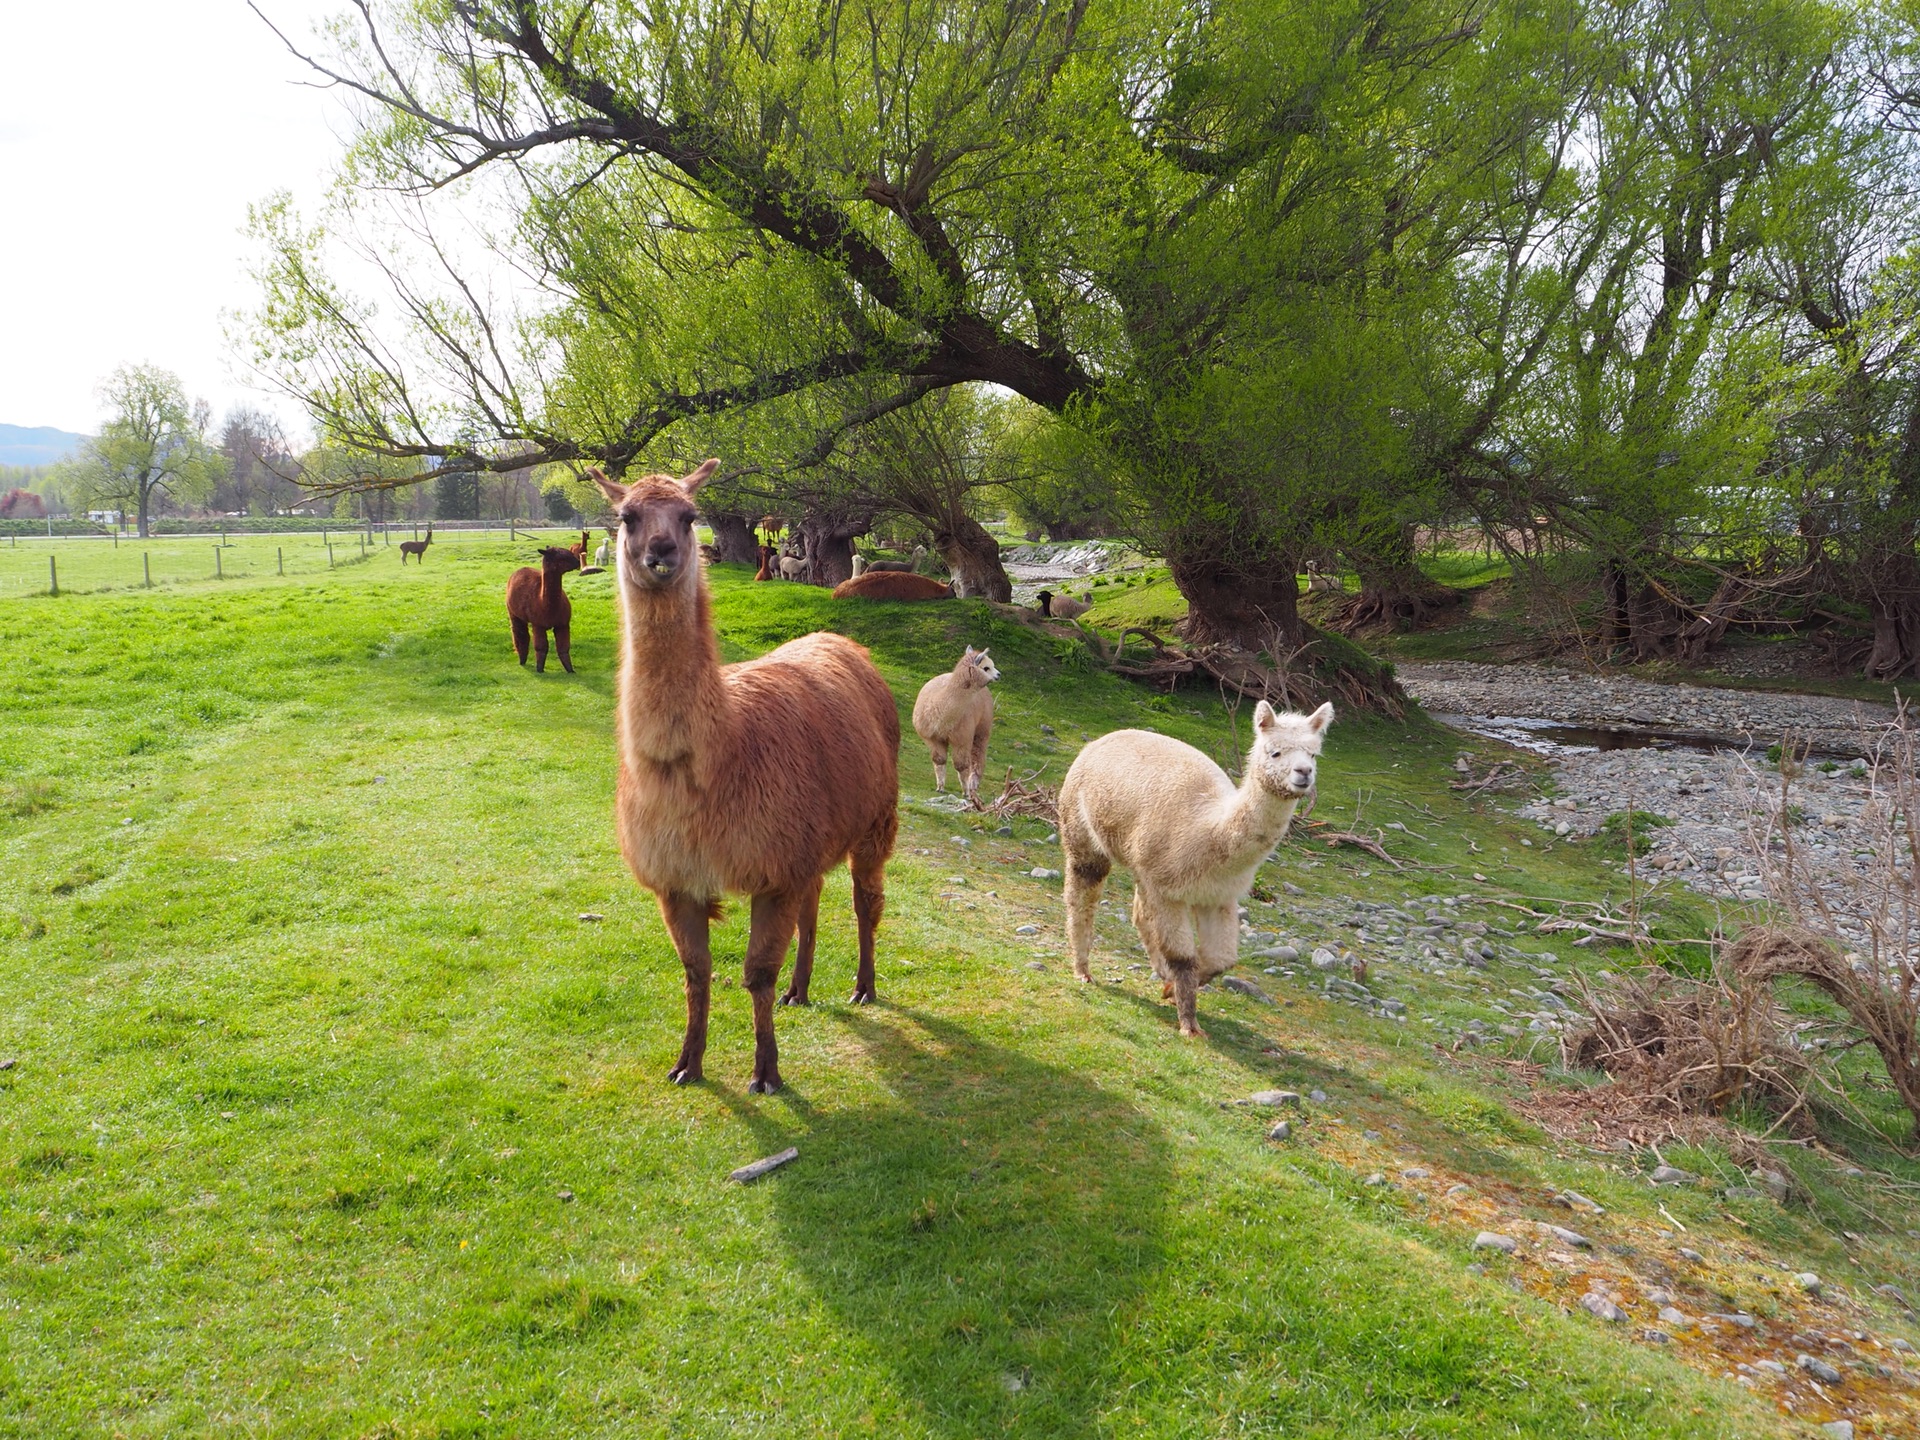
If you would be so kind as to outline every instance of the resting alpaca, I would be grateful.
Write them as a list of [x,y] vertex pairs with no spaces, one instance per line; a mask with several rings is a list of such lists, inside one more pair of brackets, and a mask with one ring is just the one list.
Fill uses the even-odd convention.
[[994,700],[987,686],[1000,675],[987,652],[969,647],[951,672],[933,677],[920,689],[912,715],[913,730],[929,745],[938,791],[944,791],[949,750],[953,752],[967,800],[977,807],[978,788],[994,713]]
[[1058,596],[1047,590],[1042,590],[1035,594],[1039,612],[1043,617],[1072,620],[1092,609],[1092,602],[1062,595]]
[[884,868],[897,832],[899,719],[894,699],[863,647],[832,633],[809,634],[755,660],[722,667],[695,538],[693,496],[719,466],[711,459],[682,481],[654,474],[625,487],[592,472],[620,518],[619,570],[623,630],[617,710],[620,764],[615,815],[622,852],[636,880],[653,891],[685,970],[688,1019],[682,1050],[669,1078],[682,1084],[702,1079],[711,984],[710,924],[726,891],[752,896],[743,982],[752,999],[756,1044],[750,1092],[771,1093],[781,1085],[772,1018],[776,980],[797,928],[800,943],[784,1003],[806,1004],[824,873],[848,859],[859,938],[859,965],[852,1003],[874,1000],[874,938],[884,904]]
[[1250,889],[1258,868],[1285,834],[1298,804],[1314,789],[1317,758],[1334,709],[1325,703],[1310,716],[1277,713],[1263,700],[1254,715],[1255,738],[1237,789],[1218,765],[1190,745],[1150,732],[1124,729],[1098,738],[1079,752],[1059,793],[1060,835],[1066,855],[1065,897],[1069,940],[1077,979],[1089,982],[1096,907],[1107,875],[1115,863],[1131,870],[1135,881],[1133,919],[1153,966],[1175,1001],[1182,1034],[1198,1037],[1196,991],[1237,962],[1237,907]]
[[506,591],[506,604],[512,628],[514,647],[522,666],[527,661],[530,633],[536,658],[536,672],[543,674],[548,652],[548,629],[552,630],[558,655],[566,673],[574,673],[570,655],[570,601],[564,590],[562,578],[566,572],[580,569],[580,557],[571,549],[550,546],[541,551],[542,568],[521,567],[510,577]]
[[856,598],[875,600],[910,601],[935,600],[954,598],[951,586],[928,577],[870,568],[865,574],[840,583],[832,592],[835,599]]

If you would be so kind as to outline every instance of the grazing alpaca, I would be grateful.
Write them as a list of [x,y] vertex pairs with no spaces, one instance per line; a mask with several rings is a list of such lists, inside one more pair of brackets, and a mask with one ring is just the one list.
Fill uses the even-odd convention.
[[571,605],[561,582],[565,573],[580,568],[580,556],[570,548],[548,547],[541,550],[542,568],[521,567],[514,572],[507,583],[506,600],[515,649],[521,665],[526,664],[531,630],[537,673],[543,673],[548,653],[548,630],[552,630],[558,656],[567,673],[574,673],[570,655],[570,627]]
[[857,598],[873,600],[918,601],[954,598],[951,586],[927,577],[890,571],[870,570],[866,574],[841,582],[832,592],[835,599]]
[[1039,612],[1043,617],[1072,620],[1092,609],[1091,601],[1078,600],[1065,596],[1056,596],[1048,590],[1040,590],[1036,595]]
[[1090,982],[1089,954],[1094,938],[1095,908],[1111,866],[1121,864],[1135,876],[1133,919],[1153,966],[1175,1001],[1182,1034],[1200,1036],[1195,1014],[1195,991],[1237,962],[1237,908],[1252,884],[1257,870],[1285,834],[1299,802],[1314,789],[1317,757],[1334,710],[1326,703],[1310,716],[1277,713],[1263,700],[1255,708],[1253,743],[1240,787],[1199,750],[1166,736],[1131,729],[1108,733],[1086,746],[1072,764],[1059,792],[1060,836],[1066,856],[1065,897],[1069,938],[1077,979]]
[[988,687],[1000,674],[986,651],[968,647],[951,672],[933,677],[920,689],[911,718],[915,732],[928,744],[936,776],[936,790],[944,792],[949,749],[953,752],[967,800],[977,807],[978,788],[994,713],[994,701]]
[[403,567],[409,555],[413,556],[423,564],[425,550],[432,544],[433,530],[430,522],[423,540],[401,542],[399,546]]
[[860,961],[851,1003],[874,1000],[874,939],[884,903],[884,868],[897,832],[899,719],[894,699],[863,647],[836,634],[812,633],[745,663],[721,666],[706,585],[693,540],[694,495],[719,465],[711,459],[682,481],[654,474],[625,487],[592,472],[618,514],[623,632],[618,699],[619,771],[616,812],[621,850],[636,880],[653,891],[685,970],[688,1020],[682,1052],[668,1078],[682,1084],[702,1078],[711,982],[709,926],[726,891],[751,896],[751,921],[742,979],[752,998],[756,1043],[750,1092],[770,1093],[781,1085],[772,1015],[778,974],[798,928],[798,953],[784,1003],[807,1004],[823,875],[844,859],[850,862]]
[[794,582],[804,582],[808,577],[808,562],[798,556],[786,555],[779,560],[779,571],[783,579]]

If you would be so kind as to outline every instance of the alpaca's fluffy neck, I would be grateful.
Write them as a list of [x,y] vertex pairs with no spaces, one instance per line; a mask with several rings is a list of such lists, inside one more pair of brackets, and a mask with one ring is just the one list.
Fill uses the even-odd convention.
[[619,734],[622,760],[640,772],[651,766],[698,765],[723,747],[727,715],[727,700],[704,577],[697,574],[663,592],[641,591],[622,583],[623,647],[618,686]]
[[1286,834],[1299,803],[1299,797],[1275,794],[1262,785],[1255,770],[1250,764],[1244,779],[1216,818],[1215,841],[1219,847],[1222,868],[1230,869],[1260,863]]

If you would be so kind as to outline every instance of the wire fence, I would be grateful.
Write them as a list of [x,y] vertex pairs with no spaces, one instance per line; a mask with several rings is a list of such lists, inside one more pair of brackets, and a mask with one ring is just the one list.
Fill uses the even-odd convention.
[[491,529],[443,529],[436,525],[424,560],[402,559],[402,543],[416,538],[412,527],[341,529],[315,534],[242,534],[159,537],[147,540],[112,536],[0,536],[0,600],[52,594],[80,594],[312,577],[349,566],[430,566],[461,552],[515,553],[513,547],[525,547],[524,564],[536,546],[577,542],[579,527],[501,525]]

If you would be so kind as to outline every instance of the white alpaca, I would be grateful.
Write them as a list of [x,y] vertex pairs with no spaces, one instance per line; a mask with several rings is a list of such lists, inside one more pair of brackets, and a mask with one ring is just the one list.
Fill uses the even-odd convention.
[[1137,730],[1114,731],[1085,746],[1068,771],[1059,794],[1060,836],[1066,855],[1065,895],[1068,932],[1077,979],[1089,981],[1096,906],[1110,869],[1117,864],[1131,871],[1136,885],[1132,917],[1156,972],[1175,1001],[1182,1034],[1200,1036],[1195,1014],[1196,990],[1237,963],[1237,908],[1252,886],[1256,872],[1285,834],[1300,801],[1314,789],[1317,759],[1334,709],[1325,703],[1310,716],[1276,712],[1263,700],[1254,711],[1255,738],[1238,788],[1219,766],[1195,748],[1165,736]]
[[594,563],[597,567],[605,568],[610,554],[611,536],[602,540],[596,551]]
[[999,672],[987,652],[969,647],[951,672],[933,677],[918,692],[911,721],[916,732],[929,746],[939,792],[945,789],[948,753],[951,749],[969,802],[977,805],[978,788],[994,714],[994,701],[988,685],[999,678]]

